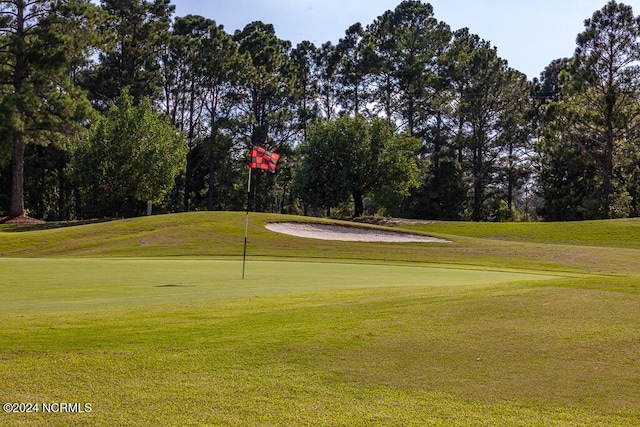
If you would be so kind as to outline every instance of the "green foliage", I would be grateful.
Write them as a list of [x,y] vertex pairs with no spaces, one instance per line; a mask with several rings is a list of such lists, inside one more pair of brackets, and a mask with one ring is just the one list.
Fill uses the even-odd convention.
[[[253,147],[261,146],[279,153],[284,156],[289,150],[298,126],[295,121],[292,102],[296,95],[293,85],[295,78],[292,68],[289,53],[291,46],[290,42],[279,39],[276,34],[273,25],[256,21],[235,32],[233,39],[236,43],[244,67],[236,82],[237,98],[233,106],[236,141],[238,150],[248,150]],[[257,211],[274,211],[278,206],[272,190],[278,177],[278,171],[275,176],[256,174],[253,184],[252,208]]]
[[165,93],[164,108],[166,114],[174,125],[186,133],[189,149],[186,159],[184,179],[177,183],[177,193],[182,193],[182,201],[175,200],[175,206],[184,211],[207,208],[208,210],[242,208],[243,195],[230,194],[230,189],[239,176],[232,153],[241,143],[231,138],[229,134],[234,127],[231,112],[238,100],[235,94],[236,86],[248,65],[248,57],[238,55],[238,47],[230,35],[213,21],[202,17],[189,15],[175,20],[166,52],[163,56],[163,65]]
[[116,99],[123,89],[127,89],[137,105],[146,97],[156,100],[160,95],[163,82],[159,59],[169,36],[171,16],[175,8],[168,0],[102,0],[102,7],[108,17],[101,22],[100,29],[106,44],[101,51],[99,64],[83,73],[81,79],[83,86],[89,89],[91,100],[100,108],[106,110],[110,102]]
[[374,40],[379,70],[381,91],[378,95],[387,117],[401,117],[406,124],[407,131],[412,135],[424,135],[432,111],[438,108],[438,98],[430,95],[434,88],[441,89],[439,80],[443,79],[438,70],[439,56],[447,47],[452,36],[449,26],[435,18],[432,6],[415,0],[404,0],[392,11],[388,11],[378,18],[368,29]]
[[[541,188],[545,201],[543,215],[548,219],[560,219],[568,214],[577,218],[609,218],[637,216],[638,194],[634,180],[634,167],[630,166],[640,135],[638,121],[640,110],[640,91],[637,84],[640,74],[637,64],[640,59],[640,17],[635,17],[630,6],[611,1],[585,22],[585,31],[579,35],[571,69],[564,73],[564,84],[560,89],[558,102],[549,106],[539,151],[542,156]],[[576,179],[581,169],[585,172],[583,179]]]
[[453,153],[442,150],[438,153],[434,153],[432,160],[427,168],[425,182],[413,196],[408,213],[410,217],[446,220],[464,220],[464,204],[467,196],[462,167]]
[[[137,106],[147,96],[188,139],[184,170],[162,208],[166,210],[233,209],[244,207],[246,149],[260,145],[284,155],[276,176],[256,176],[252,208],[261,211],[295,212],[299,204],[291,190],[295,186],[306,207],[344,209],[353,201],[355,213],[370,212],[422,218],[472,218],[476,220],[505,220],[519,217],[530,208],[527,188],[537,190],[536,206],[545,219],[615,218],[640,215],[639,153],[640,127],[639,61],[640,17],[635,17],[631,7],[611,1],[585,22],[585,31],[578,36],[574,58],[554,60],[539,79],[529,84],[524,75],[510,68],[492,44],[464,28],[453,33],[447,24],[437,19],[431,5],[418,0],[404,0],[368,25],[352,24],[336,45],[328,43],[318,47],[306,40],[293,49],[291,43],[278,37],[273,25],[255,20],[231,35],[212,20],[198,15],[172,18],[174,8],[169,0],[104,0],[99,8],[92,1],[6,0],[0,3],[0,168],[14,160],[0,182],[15,197],[0,196],[13,217],[24,211],[24,192],[28,210],[39,217],[64,218],[84,215],[71,196],[74,191],[61,167],[75,133],[92,120],[83,89],[102,112],[126,88]],[[390,137],[398,148],[362,157],[376,142],[357,142],[365,151],[345,147],[344,172],[301,172],[293,149],[307,140],[309,125],[319,118],[331,121],[344,114],[390,120],[398,129],[420,139],[422,148],[414,150],[412,144]],[[24,149],[33,143],[56,146],[51,150]],[[17,7],[28,7],[31,13],[18,15]],[[367,172],[377,161],[378,177]],[[33,165],[24,169],[25,154]],[[9,182],[24,184],[9,190]],[[136,196],[125,196],[134,205]],[[23,25],[25,32],[11,30]],[[22,15],[28,22],[17,22]]]
[[[64,148],[80,129],[82,122],[91,116],[92,112],[84,93],[74,85],[69,75],[77,57],[84,53],[91,40],[87,37],[72,38],[71,33],[86,35],[92,30],[78,30],[76,26],[86,23],[84,16],[92,7],[88,1],[76,0],[62,3],[46,0],[0,1],[0,10],[4,24],[0,29],[0,38],[2,45],[0,60],[0,148],[9,148],[11,155],[11,195],[9,207],[9,216],[16,217],[24,214],[25,158],[25,147],[30,144],[54,145]],[[0,154],[0,161],[6,156]]]
[[550,118],[542,138],[536,148],[540,156],[541,169],[539,179],[539,190],[545,202],[540,212],[545,219],[558,221],[592,219],[601,217],[601,206],[596,202],[601,191],[601,182],[598,178],[598,164],[591,154],[591,150],[586,147],[578,135],[568,135],[559,140],[551,136],[556,132],[565,132],[565,129],[575,129],[573,121],[564,115],[563,104],[551,104],[546,112]]
[[253,22],[240,31],[235,32],[234,39],[238,46],[238,52],[246,57],[249,62],[239,86],[245,91],[246,110],[241,117],[242,124],[251,139],[247,143],[247,147],[262,146],[273,148],[274,142],[282,142],[282,134],[287,132],[290,113],[288,103],[288,98],[291,89],[290,84],[292,77],[290,73],[289,59],[286,53],[290,48],[290,43],[280,40],[276,35],[272,25],[259,22]]
[[528,96],[529,90],[525,76],[508,68],[506,61],[497,56],[496,50],[490,47],[489,43],[463,34],[462,44],[470,43],[471,51],[462,50],[461,56],[466,60],[460,62],[465,65],[456,71],[460,74],[455,78],[465,80],[459,88],[461,104],[458,113],[461,127],[470,129],[461,136],[466,142],[462,151],[467,151],[467,168],[472,178],[471,218],[476,221],[488,219],[486,204],[489,200],[490,188],[499,183],[495,170],[499,169],[509,171],[508,167],[500,168],[498,164],[501,155],[514,152],[524,146],[528,138],[524,130],[527,124],[526,109],[523,105]]
[[306,140],[306,133],[307,127],[319,114],[319,106],[317,100],[319,93],[319,68],[316,60],[319,54],[319,50],[312,43],[305,41],[297,45],[291,52],[291,63],[293,78],[293,98],[295,105],[298,127],[302,132],[301,141]]
[[412,189],[419,188],[422,164],[416,159],[416,153],[420,150],[421,146],[419,139],[411,136],[407,133],[397,133],[393,125],[383,120],[374,120],[372,124],[372,144],[379,147],[379,157],[376,165],[378,185],[372,191],[377,202],[387,213],[404,214],[403,206]]
[[354,204],[354,217],[364,214],[364,203],[363,198],[367,195],[375,195],[383,202],[389,203],[388,208],[395,208],[391,204],[401,202],[408,195],[411,188],[417,187],[419,171],[415,156],[420,146],[419,141],[405,134],[397,134],[393,125],[385,120],[377,119],[367,122],[361,115],[354,118],[344,116],[335,121],[321,121],[311,126],[308,131],[308,140],[300,146],[300,162],[296,177],[296,189],[303,202],[329,210],[352,196]]
[[337,58],[335,71],[336,81],[339,86],[337,97],[340,103],[341,114],[350,114],[355,115],[364,114],[368,109],[365,105],[370,98],[371,86],[370,82],[377,65],[377,60],[375,56],[373,40],[360,23],[355,23],[346,30],[344,37],[339,40],[335,51]]
[[138,106],[133,106],[133,98],[125,91],[110,109],[106,117],[97,121],[85,137],[80,140],[73,150],[72,169],[78,184],[86,196],[93,197],[104,207],[110,207],[112,216],[118,216],[121,205],[128,198],[151,202],[160,202],[172,187],[175,179],[181,169],[186,150],[185,136],[178,132],[164,119],[154,112],[147,98]]

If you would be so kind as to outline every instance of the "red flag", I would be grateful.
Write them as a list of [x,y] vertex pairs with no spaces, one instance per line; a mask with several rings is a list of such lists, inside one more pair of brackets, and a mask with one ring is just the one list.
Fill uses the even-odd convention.
[[280,157],[280,155],[276,153],[269,151],[262,147],[258,147],[251,150],[251,160],[250,167],[251,169],[268,170],[274,174],[276,169],[276,164]]

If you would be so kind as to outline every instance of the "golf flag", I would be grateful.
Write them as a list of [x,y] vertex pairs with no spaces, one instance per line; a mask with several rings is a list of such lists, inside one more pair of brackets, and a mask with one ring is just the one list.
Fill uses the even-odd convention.
[[245,226],[244,246],[242,268],[242,279],[245,279],[245,268],[247,249],[248,228],[249,218],[249,203],[251,191],[251,173],[253,169],[263,170],[267,170],[273,173],[276,171],[276,164],[280,157],[280,155],[267,150],[263,147],[258,146],[258,147],[251,150],[251,160],[249,166],[250,167],[247,188],[247,202]]
[[275,174],[276,164],[280,157],[280,155],[267,150],[263,147],[258,147],[251,150],[251,157],[250,168],[252,169],[267,170]]

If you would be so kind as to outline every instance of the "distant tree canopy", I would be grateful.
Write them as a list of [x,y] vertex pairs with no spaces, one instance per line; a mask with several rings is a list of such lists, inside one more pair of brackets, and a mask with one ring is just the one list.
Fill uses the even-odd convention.
[[19,216],[25,212],[44,219],[68,219],[97,215],[140,215],[150,200],[164,213],[203,209],[241,209],[245,206],[248,150],[259,145],[282,154],[276,174],[256,174],[252,208],[265,211],[353,216],[376,214],[435,219],[495,221],[542,219],[559,220],[640,216],[640,20],[631,7],[612,0],[586,20],[573,54],[553,61],[532,82],[508,65],[495,46],[465,28],[455,30],[437,18],[431,5],[418,0],[405,0],[370,23],[353,23],[335,44],[292,43],[279,38],[272,24],[256,21],[229,33],[212,18],[192,15],[177,18],[171,0],[103,0],[99,6],[88,0],[0,0],[0,216]]
[[560,72],[556,91],[558,96],[546,109],[545,123],[541,128],[542,139],[538,145],[541,163],[540,186],[544,201],[543,212],[546,218],[560,220],[638,216],[640,212],[640,183],[638,177],[640,137],[640,17],[635,17],[631,7],[612,1],[585,22],[585,31],[578,35],[576,51],[567,69]]

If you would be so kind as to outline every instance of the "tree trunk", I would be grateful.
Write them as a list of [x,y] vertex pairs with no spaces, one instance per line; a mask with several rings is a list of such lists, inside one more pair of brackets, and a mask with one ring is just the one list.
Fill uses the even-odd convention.
[[355,191],[354,193],[353,191],[354,205],[354,216],[357,217],[363,216],[362,215],[364,211],[363,198],[363,196],[361,192],[359,192]]
[[184,204],[184,211],[189,213],[189,204],[191,188],[192,156],[193,156],[195,133],[195,126],[196,126],[194,118],[195,112],[195,98],[194,89],[195,83],[192,79],[190,90],[189,113],[188,147],[188,150],[186,158],[185,173]]
[[57,209],[58,211],[57,216],[57,220],[68,220],[69,218],[66,199],[66,181],[64,171],[65,164],[60,160],[57,164],[58,191],[58,204]]
[[209,177],[208,181],[207,204],[207,211],[214,211],[214,195],[215,175],[214,177],[215,169],[215,157],[213,151],[213,146],[209,153]]
[[434,169],[436,172],[436,174],[439,174],[439,170],[440,152],[442,148],[442,127],[443,125],[442,112],[438,110],[436,117],[436,134],[434,140],[434,154],[433,158],[434,164]]
[[192,151],[193,149],[191,141],[189,141],[189,150],[186,156],[185,175],[184,192],[183,201],[184,211],[189,213],[190,206],[189,206],[191,187],[190,183],[191,179],[192,165],[191,166],[192,161],[191,156],[192,158]]
[[119,217],[119,213],[120,209],[119,210],[120,202],[114,199],[112,203],[112,218],[114,218],[114,219]]
[[604,154],[603,177],[603,212],[604,218],[611,218],[612,214],[612,197],[614,192],[613,183],[613,162],[614,140],[613,122],[614,114],[614,108],[616,100],[616,96],[611,89],[610,92],[606,97],[606,128]]
[[408,95],[408,107],[407,114],[408,128],[410,136],[415,136],[415,120],[414,116],[415,112],[415,102],[413,96],[414,95]]
[[[9,211],[9,217],[12,218],[18,217],[24,214],[24,166],[25,144],[24,138],[20,130],[14,132],[13,139],[12,159],[11,192]],[[28,71],[26,55],[23,49],[23,43],[19,43],[15,56],[13,88],[17,97],[16,109],[22,120],[24,117],[24,107],[22,97],[22,92]],[[26,7],[23,1],[16,3],[16,28],[15,33],[17,37],[22,42],[25,38],[24,28],[25,24],[24,15]]]
[[478,148],[474,148],[473,170],[474,188],[474,197],[473,210],[472,217],[473,221],[480,221],[482,218],[483,189],[482,170],[482,150]]
[[513,143],[509,142],[509,156],[508,160],[507,181],[507,205],[510,212],[512,211],[513,202],[516,180],[515,166],[514,157],[515,159]]
[[75,204],[75,219],[82,220],[84,219],[84,217],[82,205],[82,199],[80,191],[78,188],[74,188]]
[[9,217],[12,218],[18,217],[24,214],[24,165],[25,145],[23,140],[21,137],[17,137],[13,144],[12,157],[11,194],[9,212]]

